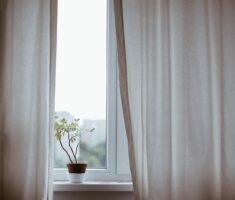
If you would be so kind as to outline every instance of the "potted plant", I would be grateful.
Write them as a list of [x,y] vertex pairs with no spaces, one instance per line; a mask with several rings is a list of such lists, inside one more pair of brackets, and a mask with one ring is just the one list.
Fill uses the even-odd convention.
[[[81,134],[86,133],[90,133],[94,131],[94,128],[90,129],[84,129],[80,128],[79,123],[80,119],[73,119],[70,123],[66,118],[58,119],[58,115],[56,112],[54,116],[55,120],[54,123],[55,137],[56,139],[59,143],[62,149],[66,154],[70,162],[70,163],[67,164],[69,181],[72,182],[81,182],[83,181],[87,166],[87,163],[83,163],[79,162],[79,148],[81,136]],[[64,137],[65,137],[69,146],[66,148],[62,141],[63,136]]]

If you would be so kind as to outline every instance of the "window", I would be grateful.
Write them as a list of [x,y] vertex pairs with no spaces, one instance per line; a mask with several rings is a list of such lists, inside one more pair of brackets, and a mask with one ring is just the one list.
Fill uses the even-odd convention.
[[[82,135],[80,146],[80,159],[88,163],[88,171],[86,180],[99,181],[106,181],[110,180],[123,181],[130,180],[130,176],[127,149],[127,145],[118,86],[117,71],[116,45],[114,19],[112,6],[112,1],[102,0],[58,0],[58,7],[57,63],[56,82],[56,88],[55,109],[59,116],[72,119],[73,117],[81,119],[81,126],[85,128],[95,128],[95,132],[91,134],[86,134]],[[57,143],[55,145],[54,176],[56,180],[67,180],[65,166],[68,161],[66,156]]]

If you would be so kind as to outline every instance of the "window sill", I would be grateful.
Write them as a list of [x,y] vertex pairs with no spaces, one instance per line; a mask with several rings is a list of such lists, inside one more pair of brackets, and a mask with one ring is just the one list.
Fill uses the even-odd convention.
[[133,190],[132,182],[90,182],[76,183],[72,183],[64,181],[56,181],[54,182],[53,183],[53,188],[54,192],[62,192],[75,191],[73,192],[80,191],[92,191],[118,192],[118,191],[123,192],[132,192]]

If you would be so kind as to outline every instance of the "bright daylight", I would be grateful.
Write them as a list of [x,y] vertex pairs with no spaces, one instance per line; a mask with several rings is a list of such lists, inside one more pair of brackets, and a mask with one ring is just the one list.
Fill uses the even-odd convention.
[[[56,80],[55,110],[58,114],[59,118],[65,117],[67,119],[79,118],[81,127],[84,128],[95,128],[94,132],[82,134],[80,145],[80,158],[82,162],[85,157],[84,161],[88,162],[89,168],[106,168],[106,32],[107,4],[106,0],[59,0],[58,11],[58,24]],[[69,159],[59,146],[57,141],[55,152],[55,157],[54,164],[56,168],[64,168]]]

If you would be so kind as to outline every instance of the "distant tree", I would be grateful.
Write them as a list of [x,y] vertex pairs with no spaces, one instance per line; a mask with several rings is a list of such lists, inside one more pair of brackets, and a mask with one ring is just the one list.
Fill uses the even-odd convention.
[[106,143],[104,142],[98,144],[94,146],[91,146],[86,142],[81,141],[80,148],[80,159],[87,162],[89,168],[104,168],[106,165]]

